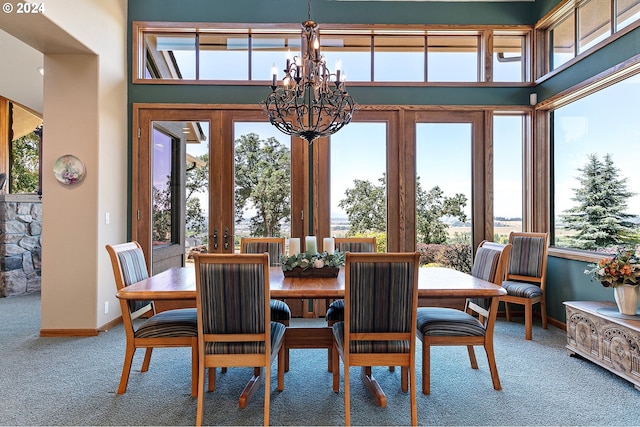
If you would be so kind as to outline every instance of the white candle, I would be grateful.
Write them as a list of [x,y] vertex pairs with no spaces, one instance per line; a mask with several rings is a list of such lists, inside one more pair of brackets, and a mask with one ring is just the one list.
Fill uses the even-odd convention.
[[334,238],[324,238],[323,241],[323,251],[327,252],[329,254],[333,254],[335,249],[335,243]]
[[316,236],[306,236],[305,241],[305,252],[313,254],[317,253],[317,243]]
[[272,69],[272,86],[276,86],[277,78],[277,69],[274,62],[271,71]]
[[290,238],[289,241],[289,256],[293,256],[299,254],[300,252],[300,238]]

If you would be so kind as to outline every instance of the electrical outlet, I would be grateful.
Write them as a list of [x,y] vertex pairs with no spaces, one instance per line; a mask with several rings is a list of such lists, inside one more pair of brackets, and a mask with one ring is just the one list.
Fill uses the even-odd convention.
[[105,301],[104,306],[104,314],[108,314],[109,310],[109,302],[107,301]]
[[105,224],[110,224],[110,212],[106,212],[105,215]]

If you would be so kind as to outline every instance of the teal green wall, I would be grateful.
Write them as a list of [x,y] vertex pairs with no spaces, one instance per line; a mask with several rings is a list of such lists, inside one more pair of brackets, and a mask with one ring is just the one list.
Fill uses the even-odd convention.
[[[459,25],[474,24],[535,24],[534,2],[455,2],[451,3],[439,2],[388,2],[312,0],[312,18],[318,23],[351,23],[374,24],[378,23],[401,24],[455,24]],[[231,1],[211,0],[138,0],[128,2],[129,19],[134,20],[167,21],[280,23],[300,22],[307,19],[307,2],[303,0],[239,0]]]
[[[533,2],[396,2],[392,3],[349,1],[313,0],[311,17],[319,23],[393,24],[522,25],[532,25],[557,5],[560,0],[537,0]],[[640,53],[640,30],[636,30],[534,88],[512,87],[489,88],[483,87],[350,87],[350,92],[361,105],[409,104],[416,105],[528,105],[529,93],[536,91],[540,101],[560,92]],[[215,0],[137,0],[128,2],[128,16],[130,21],[220,22],[227,23],[297,23],[307,18],[306,2],[302,0],[236,0],[231,2]],[[131,104],[136,103],[239,103],[256,104],[265,97],[267,88],[257,86],[145,85],[128,85],[129,121],[131,127]],[[550,318],[565,322],[565,311],[562,302],[572,300],[613,300],[612,291],[592,282],[583,273],[587,263],[552,257],[548,261],[547,310]],[[131,38],[129,25],[129,47]]]
[[[607,47],[593,53],[572,66],[540,84],[536,88],[539,102],[571,87],[621,63],[628,59],[640,54],[640,28],[638,28],[624,35],[607,46]],[[635,100],[629,100],[629,102],[635,102]]]
[[587,263],[583,262],[553,257],[549,257],[548,262],[547,275],[547,312],[548,316],[563,322],[566,320],[565,311],[562,301],[590,300],[599,301],[614,301],[613,292],[612,288],[605,288],[598,282],[591,281],[589,277],[584,273]]

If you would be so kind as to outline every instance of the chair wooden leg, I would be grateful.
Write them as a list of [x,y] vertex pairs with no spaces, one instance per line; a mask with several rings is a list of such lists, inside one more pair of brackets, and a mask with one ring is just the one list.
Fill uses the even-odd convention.
[[493,386],[495,390],[502,390],[500,382],[494,355],[493,342],[485,343],[485,351],[487,355],[488,363],[490,370]]
[[543,294],[543,296],[540,302],[541,320],[543,329],[547,329],[547,320],[546,307],[546,303]]
[[409,389],[409,372],[408,367],[401,367],[401,390],[406,393]]
[[278,352],[277,379],[277,387],[278,391],[284,391],[284,383],[285,361],[286,354],[284,342]]
[[340,376],[339,367],[339,361],[340,359],[335,342],[335,340],[331,349],[332,355],[332,365],[333,387],[333,391],[337,393],[339,390],[339,380]]
[[264,381],[264,405],[263,426],[269,426],[270,404],[270,376],[271,376],[269,359],[267,359],[267,363],[264,369],[265,376]]
[[474,349],[474,346],[470,345],[468,345],[467,348],[470,361],[472,369],[478,369],[478,366],[476,357]]
[[117,392],[118,394],[122,394],[126,392],[128,381],[135,352],[136,348],[132,345],[127,344],[125,351],[125,356],[121,378]]
[[422,393],[426,395],[430,395],[430,347],[424,338],[422,341],[422,376],[423,378]]
[[511,320],[511,316],[509,303],[505,301],[504,302],[505,310],[506,320],[510,322]]
[[198,348],[197,337],[193,339],[192,344],[192,394],[191,392],[192,397],[197,397],[198,393],[197,383],[198,379],[198,375],[199,367],[198,369],[199,359]]
[[[328,349],[328,361],[327,368],[328,372],[332,372],[333,370],[333,357],[334,351],[333,353],[333,348],[329,348],[331,349]],[[331,328],[335,322],[331,321],[327,321],[327,326]]]
[[345,409],[345,425],[350,427],[350,386],[349,369],[348,362],[344,362],[344,372],[343,376],[344,380],[344,387]]
[[530,301],[528,301],[525,305],[525,339],[527,340],[531,340],[532,338],[532,305]]
[[[204,395],[205,397],[204,386],[205,367],[204,363],[198,365],[198,393],[197,400],[196,421],[195,426],[202,426],[203,417]],[[211,370],[214,368],[209,368],[209,375],[211,380]],[[209,385],[211,387],[211,381]]]
[[409,378],[410,395],[411,417],[411,421],[413,426],[418,426],[417,415],[417,404],[416,379],[415,366],[411,366],[409,369],[409,373],[410,379]]
[[[284,349],[284,358],[283,356],[284,364],[284,371],[282,372],[288,372],[290,367],[290,349],[286,347],[286,332],[285,335],[285,339],[284,337],[285,342],[283,342],[282,346]],[[287,329],[291,323],[288,320],[280,322],[284,324]]]
[[212,393],[215,389],[216,383],[216,368],[214,367],[209,367],[208,370],[208,391]]
[[141,370],[141,372],[147,372],[149,367],[152,353],[153,349],[153,347],[147,347],[145,353]]

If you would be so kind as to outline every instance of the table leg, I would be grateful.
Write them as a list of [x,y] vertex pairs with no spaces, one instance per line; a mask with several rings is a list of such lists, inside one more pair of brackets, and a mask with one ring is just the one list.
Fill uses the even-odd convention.
[[387,402],[385,393],[384,392],[377,381],[373,376],[371,367],[362,367],[361,376],[363,382],[365,386],[372,394],[378,406],[382,407],[386,407]]
[[252,397],[261,386],[264,374],[264,368],[255,368],[253,377],[249,381],[242,392],[239,399],[239,407],[244,408]]

